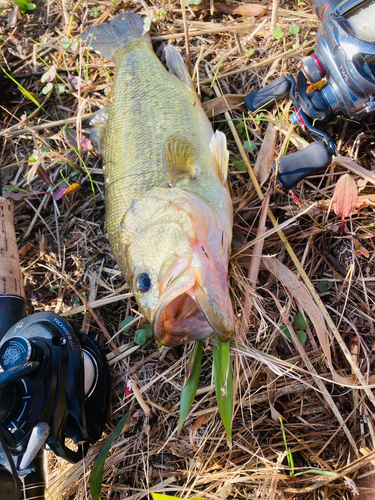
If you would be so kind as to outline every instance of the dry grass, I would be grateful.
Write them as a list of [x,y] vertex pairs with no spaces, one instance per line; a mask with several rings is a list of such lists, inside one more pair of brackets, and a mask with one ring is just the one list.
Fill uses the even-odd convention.
[[[180,437],[177,433],[180,394],[189,346],[169,350],[153,344],[134,349],[134,333],[142,318],[127,332],[117,333],[125,316],[139,317],[138,310],[111,254],[105,227],[104,188],[100,157],[91,151],[82,153],[83,163],[61,136],[62,125],[48,122],[65,120],[80,127],[80,118],[105,105],[115,66],[80,46],[74,51],[63,51],[62,40],[68,35],[74,40],[91,25],[108,19],[117,12],[130,8],[153,19],[154,48],[160,57],[165,43],[175,43],[185,56],[188,43],[193,73],[203,98],[227,94],[243,95],[280,75],[296,72],[301,57],[312,51],[319,22],[306,3],[274,3],[274,18],[270,2],[264,16],[253,18],[221,11],[219,3],[211,14],[209,4],[186,8],[186,30],[180,4],[158,0],[133,2],[90,1],[38,0],[35,12],[22,16],[15,29],[8,28],[5,15],[1,16],[3,67],[27,90],[39,95],[40,109],[24,97],[13,81],[4,81],[1,167],[4,187],[16,186],[26,194],[15,202],[15,218],[30,313],[49,309],[65,316],[103,346],[111,362],[112,386],[111,410],[106,431],[110,433],[123,414],[130,409],[131,415],[122,435],[110,453],[105,467],[102,499],[145,498],[152,490],[186,497],[199,495],[215,499],[327,499],[374,498],[375,435],[373,390],[367,386],[374,383],[374,205],[373,200],[374,152],[374,119],[358,124],[339,119],[333,126],[342,156],[357,160],[367,171],[350,166],[368,205],[346,221],[343,237],[337,229],[340,221],[328,208],[339,173],[347,171],[347,159],[301,183],[295,193],[311,210],[298,218],[303,209],[294,203],[291,195],[276,187],[270,173],[270,161],[283,152],[290,129],[286,117],[291,104],[286,100],[259,120],[242,121],[245,111],[236,98],[228,98],[229,110],[220,98],[215,103],[214,125],[227,133],[230,152],[230,172],[235,216],[233,252],[230,268],[233,301],[237,316],[239,338],[247,346],[276,357],[288,364],[258,354],[234,349],[234,378],[237,390],[234,408],[233,447],[229,450],[218,412],[213,388],[211,347],[206,344],[198,395]],[[49,456],[49,491],[53,498],[85,499],[89,472],[102,443],[91,448],[84,462],[73,466]],[[88,86],[58,95],[54,89],[46,96],[37,91],[36,82],[47,69],[46,65],[55,64],[62,79],[88,71]],[[55,185],[63,177],[81,184],[83,189],[54,202],[46,184],[36,175],[29,158],[36,154]],[[298,312],[305,312],[311,321],[305,344],[300,343],[290,323]],[[246,160],[253,166],[262,154],[255,170],[261,189],[250,166],[244,171],[236,170],[234,163]],[[124,394],[125,384],[131,379],[139,390],[138,399]],[[293,130],[289,152],[300,145],[299,130]],[[288,324],[293,338],[287,340],[279,330],[282,323]],[[277,41],[270,31],[277,24],[286,35]],[[248,136],[256,148],[251,154],[241,148]],[[270,231],[273,222],[285,223],[284,234]],[[299,474],[308,469],[333,472],[337,475]],[[92,303],[91,312],[83,315],[82,310],[82,298]],[[285,439],[294,463],[294,471],[288,466]],[[292,22],[300,27],[299,35],[287,34]],[[271,120],[277,135],[264,134]],[[206,66],[211,74],[217,73],[216,85],[211,88],[212,78],[207,75]],[[354,251],[359,244],[369,252],[367,256]],[[279,417],[284,419],[285,440]],[[256,256],[269,256],[251,260],[253,249]],[[256,246],[247,245],[258,236]],[[43,154],[47,140],[50,150]],[[89,176],[95,189],[95,202]],[[145,124],[151,132],[153,123]]]

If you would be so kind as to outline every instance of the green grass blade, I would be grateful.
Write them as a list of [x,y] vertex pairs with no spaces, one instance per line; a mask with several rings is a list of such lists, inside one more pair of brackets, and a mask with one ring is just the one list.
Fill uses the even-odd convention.
[[231,445],[232,439],[232,428],[233,406],[233,376],[230,355],[230,342],[221,342],[218,338],[218,346],[213,346],[213,363],[216,395],[220,413],[226,432],[229,444]]
[[178,427],[178,431],[179,433],[185,421],[193,403],[197,390],[201,368],[201,363],[203,347],[202,341],[196,341],[192,350],[187,366],[185,380],[183,389],[181,393],[180,411],[180,415]]
[[113,432],[110,436],[98,455],[93,466],[90,476],[90,487],[92,496],[92,500],[101,500],[100,494],[101,490],[103,475],[103,470],[106,458],[109,451],[113,443],[120,435],[124,426],[129,415],[129,411],[120,421]]
[[[29,92],[15,79],[2,67],[1,68],[6,75],[17,85],[21,92],[25,97],[31,101],[39,108],[40,104],[30,92]],[[52,118],[50,114],[43,108],[40,109],[44,110],[42,111]]]

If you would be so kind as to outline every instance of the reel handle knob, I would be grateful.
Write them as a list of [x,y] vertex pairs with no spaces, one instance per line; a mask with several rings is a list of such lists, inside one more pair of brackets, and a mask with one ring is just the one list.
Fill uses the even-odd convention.
[[284,76],[281,76],[263,88],[247,95],[244,100],[246,106],[249,110],[253,112],[262,107],[268,108],[267,104],[273,105],[273,100],[278,100],[289,96],[291,85],[289,78]]
[[[332,155],[326,143],[322,141],[316,141],[300,151],[280,158],[277,177],[282,187],[286,189],[290,189],[307,176],[324,169],[329,166],[332,160]],[[276,162],[273,162],[273,168],[276,173]]]

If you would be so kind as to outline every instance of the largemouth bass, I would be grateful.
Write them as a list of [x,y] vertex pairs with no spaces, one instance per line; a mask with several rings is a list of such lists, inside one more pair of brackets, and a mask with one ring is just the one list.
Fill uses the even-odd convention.
[[225,135],[220,132],[213,133],[212,127],[202,108],[194,87],[183,61],[176,48],[167,45],[166,56],[169,73],[154,54],[148,32],[144,32],[142,18],[130,12],[114,17],[110,23],[104,23],[90,29],[83,37],[90,48],[116,63],[112,102],[97,124],[105,174],[105,194],[107,229],[110,243],[116,260],[127,281],[144,316],[152,325],[155,337],[162,344],[169,346],[204,338],[216,333],[220,339],[225,341],[232,337],[234,329],[233,310],[229,294],[228,265],[232,235],[232,207],[228,182],[228,154]]

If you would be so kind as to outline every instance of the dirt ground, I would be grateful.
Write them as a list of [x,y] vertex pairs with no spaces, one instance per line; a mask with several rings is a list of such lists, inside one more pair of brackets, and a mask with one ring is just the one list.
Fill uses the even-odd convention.
[[[91,448],[85,460],[73,466],[48,453],[48,498],[83,499],[90,495],[88,478],[97,454],[123,415],[131,412],[122,434],[110,450],[104,469],[101,499],[140,499],[156,492],[187,498],[199,496],[215,499],[374,499],[375,446],[374,397],[375,340],[374,205],[375,201],[374,116],[359,123],[338,117],[325,126],[337,141],[340,156],[332,166],[300,182],[291,194],[275,182],[271,166],[274,159],[296,151],[312,140],[297,127],[290,128],[291,100],[285,99],[272,108],[250,116],[243,104],[243,96],[282,75],[296,74],[302,58],[312,53],[320,23],[307,2],[215,2],[186,5],[161,0],[111,1],[36,0],[36,8],[16,16],[12,4],[3,3],[0,21],[3,77],[2,86],[1,174],[4,195],[13,199],[17,234],[28,302],[28,313],[50,310],[59,313],[101,345],[108,357],[112,379],[111,408],[103,439]],[[134,342],[135,332],[145,322],[113,257],[106,234],[104,179],[100,155],[81,139],[81,120],[109,103],[115,64],[88,50],[79,37],[89,27],[130,9],[151,21],[150,32],[157,55],[162,58],[163,48],[171,42],[191,64],[194,82],[214,127],[227,135],[234,216],[233,252],[229,264],[231,294],[236,317],[236,337],[231,347],[235,390],[232,448],[228,444],[217,406],[212,376],[212,349],[208,340],[205,344],[198,392],[182,432],[177,434],[180,398],[186,363],[192,344],[170,349],[157,345],[153,339],[140,346]],[[342,225],[331,203],[338,178],[347,173],[357,183],[360,199]],[[130,316],[134,321],[128,330],[122,329],[122,322]],[[283,232],[272,231],[274,223],[282,225]],[[146,123],[149,134],[155,124]],[[84,311],[87,301],[92,311]]]

